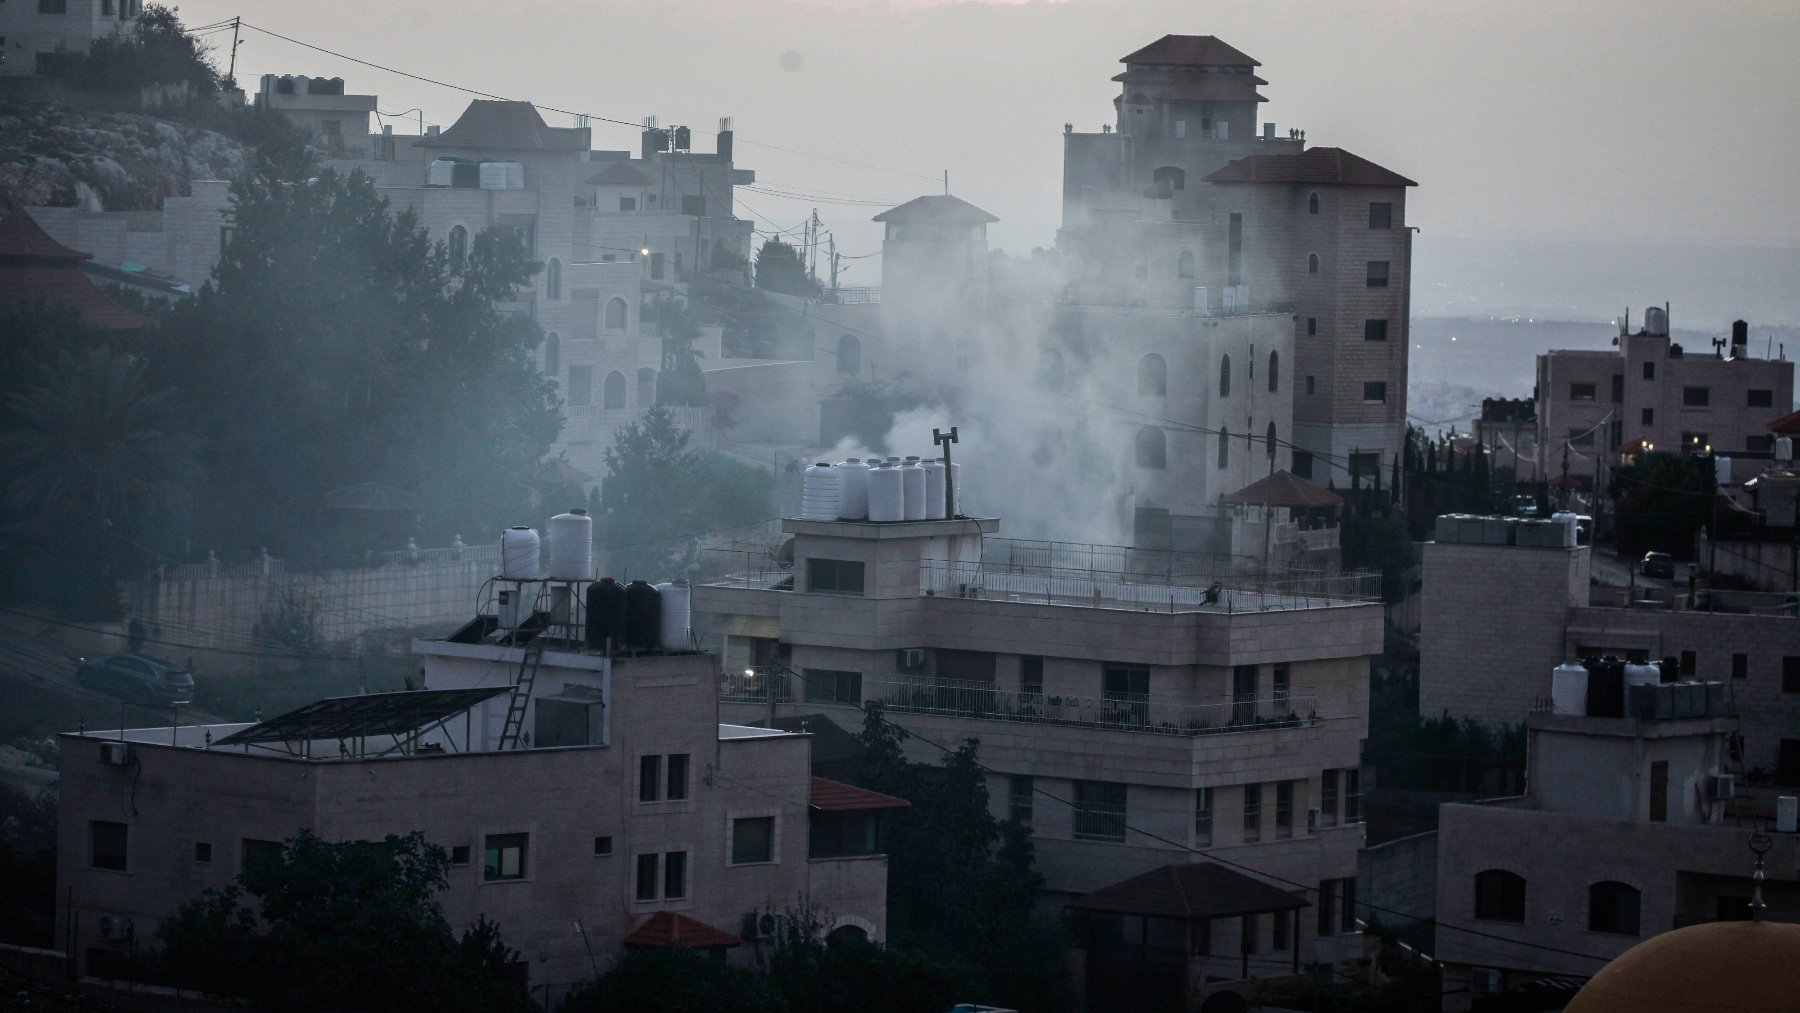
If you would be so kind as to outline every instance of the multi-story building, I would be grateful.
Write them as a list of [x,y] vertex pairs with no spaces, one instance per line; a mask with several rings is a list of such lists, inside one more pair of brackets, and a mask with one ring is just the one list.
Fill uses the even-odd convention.
[[1746,322],[1736,321],[1729,339],[1716,339],[1710,349],[1686,349],[1670,340],[1667,310],[1654,306],[1645,311],[1643,326],[1634,334],[1622,320],[1616,349],[1608,351],[1553,351],[1537,357],[1537,443],[1542,458],[1537,473],[1553,476],[1561,472],[1566,460],[1571,477],[1593,478],[1596,457],[1640,450],[1663,450],[1689,454],[1771,453],[1773,439],[1767,425],[1793,408],[1793,364],[1785,360],[1752,357]]
[[125,284],[163,296],[193,295],[210,280],[230,233],[231,183],[223,180],[193,180],[188,195],[163,197],[160,211],[92,211],[76,207],[32,207],[31,214],[46,231],[63,243],[94,254],[87,268],[108,283]]
[[334,158],[359,157],[394,157],[396,142],[390,126],[371,135],[368,117],[377,110],[378,100],[374,95],[346,94],[344,79],[288,75],[264,74],[255,101],[259,108],[280,114],[303,132],[309,141]]
[[1065,129],[1064,215],[1058,243],[1070,260],[1061,327],[1043,354],[1061,360],[1077,354],[1082,370],[1118,373],[1163,418],[1138,445],[1168,444],[1167,454],[1139,454],[1145,480],[1135,491],[1136,545],[1159,545],[1170,530],[1177,550],[1217,546],[1217,498],[1248,484],[1231,460],[1290,469],[1302,477],[1349,486],[1352,473],[1370,481],[1400,453],[1404,431],[1411,242],[1405,216],[1405,189],[1414,182],[1338,148],[1307,149],[1298,130],[1277,138],[1272,122],[1257,134],[1258,62],[1211,36],[1168,36],[1123,58],[1115,123],[1094,134]]
[[0,76],[19,76],[56,73],[64,53],[85,54],[93,42],[129,27],[142,10],[142,0],[20,0],[0,6]]
[[190,726],[63,735],[57,913],[82,973],[104,971],[202,889],[220,887],[302,829],[328,840],[360,840],[418,831],[449,854],[449,883],[437,900],[452,926],[472,924],[480,914],[498,922],[506,943],[529,955],[531,986],[553,991],[594,974],[594,958],[610,959],[621,945],[665,941],[670,920],[747,961],[773,920],[806,906],[816,909],[827,931],[885,937],[886,863],[878,848],[880,814],[905,802],[809,775],[809,736],[718,723],[717,658],[693,653],[609,657],[564,640],[522,647],[474,635],[417,643],[426,690],[326,700],[256,725]]
[[1421,715],[1477,719],[1490,725],[1515,725],[1550,694],[1552,671],[1560,662],[1583,657],[1673,658],[1682,677],[1724,681],[1738,714],[1742,746],[1731,769],[1750,780],[1800,784],[1800,622],[1783,595],[1712,591],[1690,596],[1686,587],[1590,588],[1591,557],[1588,546],[1507,544],[1508,518],[1438,519],[1436,540],[1424,545],[1419,684]]
[[1747,799],[1729,774],[1727,738],[1733,721],[1714,710],[1710,715],[1662,719],[1539,712],[1527,722],[1531,786],[1523,797],[1443,805],[1439,811],[1435,957],[1444,968],[1445,1010],[1561,1007],[1505,1005],[1536,987],[1588,977],[1642,939],[1694,923],[1752,918],[1750,901],[1759,886],[1769,920],[1800,921],[1800,839],[1790,832],[1762,836],[1767,881],[1757,883],[1754,834],[1767,823],[1769,799]]
[[855,727],[863,704],[876,701],[910,736],[913,757],[933,763],[966,739],[977,739],[995,815],[1028,824],[1051,899],[1066,900],[1170,864],[1211,861],[1257,874],[1315,907],[1296,935],[1283,919],[1219,920],[1208,929],[1212,954],[1252,953],[1285,974],[1292,954],[1328,962],[1350,956],[1355,867],[1362,840],[1359,759],[1367,724],[1368,658],[1381,650],[1382,614],[1363,575],[1264,587],[1190,567],[1195,559],[1171,553],[998,539],[996,519],[966,518],[888,523],[787,519],[792,566],[745,561],[733,577],[694,588],[694,610],[727,661],[723,714],[741,722],[810,712]]

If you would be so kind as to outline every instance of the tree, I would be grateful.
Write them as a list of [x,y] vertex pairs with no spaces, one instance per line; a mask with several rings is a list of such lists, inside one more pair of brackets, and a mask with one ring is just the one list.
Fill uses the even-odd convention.
[[656,380],[656,404],[663,405],[704,406],[708,404],[707,390],[700,364],[701,353],[693,344],[702,332],[682,302],[670,297],[656,299],[655,318],[662,341],[662,355],[661,368]]
[[1382,598],[1388,604],[1397,604],[1407,596],[1412,571],[1418,562],[1417,551],[1409,535],[1405,518],[1397,511],[1386,511],[1370,514],[1350,510],[1343,518],[1340,530],[1344,566],[1353,569],[1376,569],[1380,571]]
[[793,1009],[777,1005],[771,989],[771,982],[755,972],[679,947],[627,949],[614,966],[596,981],[576,986],[557,1008],[559,1013],[600,1013],[604,1011],[627,1010],[645,1013],[774,1013],[779,1009]]
[[1711,458],[1654,451],[1614,470],[1607,492],[1615,501],[1614,533],[1619,550],[1628,555],[1649,551],[1665,551],[1683,559],[1692,553],[1695,534],[1712,522],[1717,487]]
[[447,884],[448,856],[418,832],[371,841],[327,842],[304,830],[286,843],[280,858],[248,863],[229,888],[207,891],[181,908],[157,930],[156,970],[167,980],[219,994],[247,998],[264,1007],[300,1009],[431,1011],[535,1010],[523,981],[509,969],[520,957],[501,942],[495,925],[483,919],[457,937],[433,899]]
[[778,239],[768,239],[757,254],[755,265],[755,287],[793,296],[816,297],[822,292],[817,280],[808,275],[797,248]]
[[148,3],[123,31],[104,35],[94,41],[86,54],[67,54],[62,76],[79,89],[131,94],[141,88],[157,85],[187,85],[191,98],[208,99],[226,83],[207,57],[205,45],[183,25],[174,8]]

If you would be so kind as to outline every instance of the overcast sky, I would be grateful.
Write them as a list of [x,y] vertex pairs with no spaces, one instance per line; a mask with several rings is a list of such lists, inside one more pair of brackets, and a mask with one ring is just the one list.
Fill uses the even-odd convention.
[[[1792,0],[1469,2],[1458,0],[1075,0],[1059,3],[935,3],[928,0],[560,0],[506,5],[458,0],[309,0],[305,4],[184,0],[179,13],[193,27],[242,14],[246,21],[319,47],[482,91],[635,123],[648,114],[701,129],[695,148],[709,151],[719,115],[735,116],[739,165],[757,170],[760,187],[894,202],[937,191],[947,168],[952,191],[999,216],[990,241],[1017,254],[1053,243],[1059,210],[1062,124],[1090,131],[1111,120],[1119,57],[1168,33],[1215,35],[1262,62],[1264,120],[1307,130],[1309,144],[1342,146],[1419,181],[1409,219],[1431,236],[1467,239],[1591,239],[1791,247],[1800,245],[1800,56],[1800,4]],[[451,124],[470,96],[355,65],[246,29],[238,73],[251,91],[262,72],[345,76],[349,92],[378,94],[383,112],[423,106],[426,123]],[[744,193],[739,212],[763,229],[795,227],[815,206],[848,255],[877,249],[876,207]],[[596,147],[636,148],[636,129],[595,124]],[[570,125],[570,116],[545,112],[551,125]],[[207,37],[225,54],[229,32]]]

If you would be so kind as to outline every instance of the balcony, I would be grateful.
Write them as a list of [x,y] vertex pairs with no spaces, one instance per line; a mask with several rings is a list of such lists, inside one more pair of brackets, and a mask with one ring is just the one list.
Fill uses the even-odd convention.
[[1324,608],[1379,601],[1379,574],[1366,572],[1273,578],[1253,575],[1224,575],[1207,585],[1205,576],[1187,578],[1194,582],[1186,586],[1167,581],[1154,574],[1045,566],[924,560],[920,564],[920,595],[1176,613],[1232,613]]
[[893,712],[951,716],[1018,723],[1113,730],[1177,736],[1195,736],[1313,726],[1320,722],[1315,696],[1290,694],[1253,699],[1199,703],[1160,699],[1141,694],[1114,693],[1085,696],[1059,695],[999,688],[992,683],[923,677],[891,676],[866,682],[866,696]]

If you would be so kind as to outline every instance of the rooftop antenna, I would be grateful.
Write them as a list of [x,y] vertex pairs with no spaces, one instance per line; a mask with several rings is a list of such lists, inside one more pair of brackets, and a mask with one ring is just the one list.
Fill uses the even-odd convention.
[[951,456],[951,444],[959,442],[958,427],[953,427],[946,433],[934,427],[932,436],[935,445],[943,446],[945,471],[945,519],[953,519],[957,517],[954,498],[954,471]]
[[943,190],[945,195],[949,195],[950,191],[948,179],[948,170],[946,169],[943,173]]
[[1753,894],[1749,902],[1751,920],[1759,921],[1763,910],[1767,907],[1762,895],[1762,886],[1765,876],[1765,867],[1764,856],[1772,847],[1772,839],[1760,831],[1752,834],[1748,842],[1748,846],[1756,857],[1753,878]]

